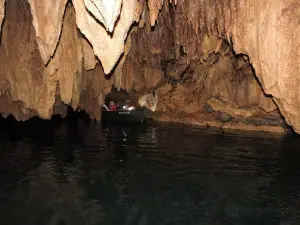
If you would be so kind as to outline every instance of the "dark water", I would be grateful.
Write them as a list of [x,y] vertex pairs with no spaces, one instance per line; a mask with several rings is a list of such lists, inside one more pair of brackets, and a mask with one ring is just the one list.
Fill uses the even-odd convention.
[[218,131],[178,125],[152,124],[128,127],[105,126],[72,118],[63,122],[59,121],[54,122],[37,120],[20,125],[8,123],[2,125],[0,145],[0,220],[3,225],[83,225],[89,224],[118,225],[168,225],[186,224],[205,225],[260,225],[288,225],[299,224],[300,208],[300,153],[299,140],[296,136],[289,138],[245,134],[241,135],[229,134],[222,134]]

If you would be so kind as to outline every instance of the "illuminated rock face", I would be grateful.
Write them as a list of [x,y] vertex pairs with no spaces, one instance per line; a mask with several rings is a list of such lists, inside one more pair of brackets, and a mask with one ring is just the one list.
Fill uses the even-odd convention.
[[61,29],[63,21],[63,17],[67,0],[28,0],[31,8],[31,13],[33,18],[32,22],[36,32],[36,36],[38,45],[43,62],[46,64],[49,62],[50,58],[54,53],[56,47],[59,40],[59,37],[61,33]]
[[5,4],[5,0],[0,0],[0,26],[2,26],[3,18],[4,18]]
[[[93,47],[94,53],[100,60],[102,64],[105,74],[109,74],[119,59],[124,50],[124,43],[128,33],[129,29],[134,21],[138,21],[141,13],[142,8],[140,3],[136,0],[127,0],[123,2],[121,12],[119,19],[116,23],[112,34],[108,33],[107,34],[106,29],[112,31],[115,18],[117,10],[110,9],[109,7],[118,7],[121,3],[113,5],[112,4],[108,4],[102,7],[101,11],[97,11],[95,5],[92,5],[92,2],[88,0],[84,2],[89,2],[89,4],[84,5],[82,0],[73,0],[74,7],[76,12],[76,17],[77,25],[86,38],[88,39]],[[105,24],[105,27],[100,23],[87,11],[86,7],[90,7],[89,10],[98,18]],[[102,1],[97,1],[101,6],[100,2],[107,2],[104,0]]]
[[[293,0],[288,2],[283,0],[274,1],[270,0],[255,1],[245,0],[237,1],[233,0],[213,1],[202,1],[185,0],[177,2],[175,13],[176,27],[176,41],[183,45],[189,59],[198,58],[202,50],[198,44],[198,40],[201,39],[201,33],[215,34],[226,37],[228,40],[232,40],[234,49],[238,53],[243,53],[248,55],[253,66],[256,74],[266,94],[272,95],[274,100],[288,123],[299,133],[300,131],[300,95],[299,88],[300,82],[299,51],[300,41],[299,24],[298,20],[300,13],[300,6],[299,1]],[[159,1],[148,1],[157,6],[152,10],[155,14],[160,7]],[[153,23],[154,19],[153,17],[150,22]]]
[[[298,1],[272,0],[220,0],[208,1],[186,0],[177,1],[173,0],[73,0],[0,0],[0,25],[3,21],[0,61],[0,110],[3,115],[11,113],[18,119],[23,120],[35,115],[49,119],[53,113],[61,113],[62,105],[71,105],[74,109],[78,107],[86,109],[94,117],[99,117],[99,109],[104,97],[109,91],[112,84],[130,91],[144,91],[144,102],[151,97],[146,92],[153,88],[162,98],[155,96],[155,109],[163,110],[162,99],[168,99],[171,92],[174,102],[163,100],[163,106],[176,109],[179,103],[191,100],[188,113],[195,113],[203,100],[196,97],[202,91],[213,96],[221,95],[222,101],[230,103],[233,108],[255,105],[268,113],[278,108],[289,124],[300,134],[300,68],[299,64],[300,28],[298,20],[300,13],[300,5]],[[189,94],[194,84],[181,82],[175,89],[164,83],[166,78],[180,80],[192,68],[196,74],[188,80],[197,83],[193,98],[185,99],[180,96]],[[251,63],[263,90],[264,94],[255,79],[250,79],[248,75],[254,75],[250,65]],[[236,60],[231,52],[233,47],[236,54],[242,53],[248,57],[239,56]],[[242,70],[245,77],[240,79],[240,83],[231,81],[240,75]],[[203,71],[212,76],[205,80],[199,75]],[[228,74],[222,81],[220,72]],[[215,106],[223,104],[211,100]],[[105,74],[109,74],[110,79],[105,79]],[[169,7],[170,2],[177,7]],[[214,64],[206,64],[210,59]],[[226,39],[229,44],[225,46]]]
[[275,1],[265,0],[263,1],[258,1],[254,4],[246,4],[246,1],[242,1],[239,6],[238,11],[239,15],[245,15],[240,23],[235,23],[232,29],[232,33],[235,50],[239,53],[244,53],[249,55],[252,64],[265,92],[271,95],[288,123],[292,125],[295,130],[300,134],[300,94],[299,90],[300,84],[300,73],[299,60],[300,54],[299,50],[300,42],[300,29],[298,20],[300,13],[300,5],[299,1]]
[[102,22],[105,27],[110,33],[113,31],[115,23],[120,13],[121,6],[122,2],[122,0],[84,0],[84,3],[87,9],[101,22]]

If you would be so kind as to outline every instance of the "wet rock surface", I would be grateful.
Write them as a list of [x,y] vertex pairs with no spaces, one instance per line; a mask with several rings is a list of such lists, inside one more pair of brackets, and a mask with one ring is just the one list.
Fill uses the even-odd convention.
[[219,120],[223,123],[228,122],[232,119],[232,115],[228,114],[230,113],[222,112],[217,112],[217,116],[218,120]]
[[[190,0],[176,1],[137,0],[123,1],[111,1],[110,5],[98,0],[92,5],[90,0],[66,2],[66,1],[46,2],[9,0],[0,2],[0,23],[5,15],[2,31],[0,66],[1,70],[0,95],[0,111],[2,115],[12,114],[19,120],[25,120],[36,115],[48,119],[55,113],[65,113],[65,105],[71,105],[73,109],[85,110],[93,118],[101,119],[101,105],[113,85],[139,98],[143,98],[143,105],[156,112],[156,118],[165,120],[198,123],[213,121],[219,126],[216,112],[233,117],[230,121],[220,119],[226,124],[232,123],[236,120],[245,125],[281,127],[283,123],[280,114],[297,132],[300,127],[297,121],[300,120],[298,98],[298,86],[299,62],[293,61],[299,54],[294,46],[298,46],[297,23],[293,19],[300,12],[296,1],[289,2],[265,0],[250,4],[245,1],[212,1],[208,3]],[[270,115],[275,115],[276,119],[271,119]],[[287,39],[290,44],[283,45]],[[149,97],[153,93],[155,98]]]

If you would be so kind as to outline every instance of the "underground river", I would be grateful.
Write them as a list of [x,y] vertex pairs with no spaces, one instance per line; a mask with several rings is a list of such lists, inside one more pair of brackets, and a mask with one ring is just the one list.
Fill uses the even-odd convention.
[[151,123],[135,126],[115,126],[86,121],[76,117],[72,117],[65,120],[58,119],[47,121],[32,119],[24,123],[6,120],[1,124],[0,157],[0,216],[1,224],[10,225],[36,225],[47,224],[51,225],[120,224],[158,225],[167,224],[251,225],[256,224],[289,225],[296,224],[300,215],[300,182],[299,178],[300,168],[300,150],[297,146],[300,142],[300,138],[293,136],[279,136],[263,133],[229,133],[213,129],[205,129],[192,126],[158,123]]

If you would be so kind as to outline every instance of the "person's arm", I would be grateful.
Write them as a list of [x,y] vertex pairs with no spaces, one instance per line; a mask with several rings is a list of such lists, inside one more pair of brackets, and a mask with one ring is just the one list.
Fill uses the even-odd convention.
[[108,107],[107,108],[106,104],[101,105],[108,111],[110,111]]

